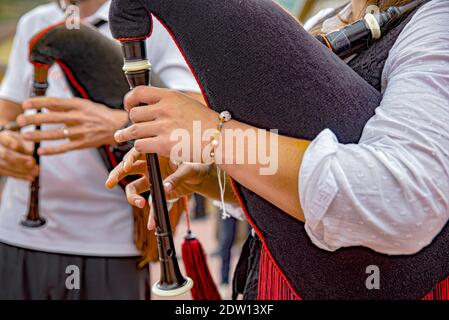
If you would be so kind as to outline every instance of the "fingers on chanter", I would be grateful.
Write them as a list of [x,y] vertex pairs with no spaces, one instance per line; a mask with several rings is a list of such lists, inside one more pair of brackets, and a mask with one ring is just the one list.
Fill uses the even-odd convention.
[[142,209],[144,208],[147,202],[147,198],[146,200],[141,194],[149,190],[150,190],[150,184],[149,180],[145,177],[142,177],[128,184],[125,189],[128,202],[132,205]]
[[139,86],[134,89],[127,94],[124,99],[124,105],[125,109],[129,112],[132,108],[143,105],[141,104],[152,105],[157,104],[161,99],[164,94],[164,90],[159,88],[144,86]]
[[139,160],[143,155],[134,148],[132,148],[124,157],[122,163],[123,161],[123,168],[125,172],[129,172],[132,170],[133,166],[133,164]]
[[106,182],[106,188],[111,189],[117,185],[121,180],[130,175],[145,175],[147,171],[146,161],[140,160],[133,164],[129,165],[127,169],[125,169],[124,162],[115,167],[109,174],[108,178]]

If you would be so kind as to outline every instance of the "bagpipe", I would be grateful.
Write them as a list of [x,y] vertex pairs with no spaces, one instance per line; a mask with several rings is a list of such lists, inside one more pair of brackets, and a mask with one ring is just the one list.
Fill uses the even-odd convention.
[[377,14],[371,13],[367,13],[364,18],[338,30],[333,31],[326,34],[320,34],[316,37],[322,44],[326,46],[341,58],[345,58],[358,53],[367,49],[372,45],[374,41],[379,40],[383,35],[387,33],[395,27],[411,12],[430,0],[416,0],[399,7],[390,7],[385,11]]
[[[234,119],[261,128],[279,128],[279,134],[303,139],[312,140],[324,129],[329,128],[335,133],[341,143],[358,143],[365,125],[381,102],[382,94],[350,67],[345,62],[299,25],[298,21],[271,0],[201,0],[193,1],[171,0],[141,0],[137,1],[113,0],[110,13],[110,24],[113,36],[121,41],[139,43],[151,35],[152,18],[156,17],[169,30],[189,64],[199,83],[208,106],[218,112],[229,110]],[[334,252],[323,251],[311,243],[303,224],[234,180],[234,190],[248,219],[263,244],[259,262],[258,299],[421,299],[441,282],[447,287],[449,272],[449,229],[447,225],[428,247],[414,255],[388,256],[363,247],[344,248]],[[381,287],[377,290],[370,290],[365,286],[366,270],[369,265],[376,265],[381,273]]]
[[[156,228],[156,236],[158,240],[158,250],[161,263],[161,279],[153,285],[152,290],[156,295],[168,297],[180,295],[192,289],[192,297],[196,300],[220,300],[221,298],[208,268],[206,257],[202,247],[195,235],[191,232],[188,214],[186,215],[187,221],[187,233],[182,248],[182,257],[185,265],[186,271],[190,277],[183,277],[177,262],[177,257],[172,235],[173,231],[167,206],[161,173],[157,154],[146,154],[146,160],[150,179],[152,200],[154,205]],[[137,40],[119,39],[121,43],[124,57],[124,64],[123,69],[132,89],[138,86],[150,84],[151,65],[147,58],[145,41],[141,39]],[[186,211],[188,206],[186,203]]]
[[[47,77],[49,68],[55,64],[60,66],[74,96],[100,103],[115,109],[123,109],[123,97],[129,90],[129,86],[125,76],[122,71],[123,57],[120,46],[113,40],[108,38],[91,26],[81,23],[78,29],[67,29],[64,20],[43,30],[34,36],[29,43],[29,59],[34,67],[34,75],[33,90],[34,96],[44,96],[48,86]],[[142,256],[141,267],[150,262],[158,261],[158,255],[155,235],[147,230],[148,213],[140,209],[133,207],[133,214],[135,222],[135,243]],[[31,194],[29,204],[29,211],[26,218],[22,223],[25,227],[38,227],[43,225],[46,220],[39,215],[39,177],[31,184]],[[109,171],[119,163],[127,150],[106,145],[98,148],[100,155]],[[171,222],[175,227],[185,207],[185,201],[179,201],[171,208]],[[157,86],[166,87],[155,73],[152,80]],[[36,143],[34,157],[39,162],[37,151],[40,145]],[[121,187],[125,187],[128,181],[121,181]]]
[[[46,88],[46,72],[51,65],[58,64],[64,72],[74,96],[90,100],[117,109],[123,109],[123,98],[130,88],[141,85],[166,86],[156,73],[151,72],[151,65],[146,58],[146,48],[144,43],[125,42],[121,47],[117,42],[108,38],[92,27],[81,23],[78,29],[67,29],[64,21],[39,32],[30,42],[30,59],[35,69],[35,88]],[[161,279],[153,287],[153,292],[161,296],[171,296],[181,294],[191,289],[194,282],[181,274],[172,235],[179,221],[181,214],[185,211],[188,229],[182,248],[184,263],[189,274],[195,281],[196,285],[192,292],[193,299],[221,299],[208,268],[206,258],[201,245],[190,230],[187,198],[183,198],[171,203],[171,209],[168,210],[163,191],[157,156],[149,154],[148,159],[150,164],[149,171],[151,177],[154,208],[156,213],[156,233],[147,231],[148,211],[133,207],[133,214],[135,221],[135,243],[143,258],[139,265],[143,267],[146,263],[160,261]],[[109,172],[121,161],[125,153],[132,147],[132,143],[118,148],[103,146],[98,149]],[[26,221],[44,221],[38,215],[38,187],[33,187],[30,204],[33,214],[29,214]],[[134,177],[128,177],[120,183],[124,187]],[[27,223],[28,226],[38,226],[38,223]],[[46,91],[39,91],[37,95],[44,95]]]

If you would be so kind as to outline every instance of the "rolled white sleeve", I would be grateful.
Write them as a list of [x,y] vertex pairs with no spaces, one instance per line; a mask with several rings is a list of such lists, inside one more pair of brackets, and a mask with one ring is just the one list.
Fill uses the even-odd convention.
[[18,23],[17,29],[12,48],[9,58],[7,70],[4,78],[0,86],[0,99],[4,99],[19,103],[20,103],[30,96],[31,84],[32,67],[31,63],[28,63],[28,57],[27,40],[31,37],[28,31],[27,33],[29,19],[28,16],[24,16]]
[[366,125],[359,144],[341,145],[330,130],[323,131],[310,145],[303,159],[299,175],[299,192],[306,223],[305,228],[313,243],[322,249],[333,251],[343,247],[364,246],[385,254],[395,255],[416,253],[429,244],[447,223],[449,216],[449,26],[449,2],[436,0],[421,8],[406,27],[391,51],[384,70],[384,97],[375,115]]

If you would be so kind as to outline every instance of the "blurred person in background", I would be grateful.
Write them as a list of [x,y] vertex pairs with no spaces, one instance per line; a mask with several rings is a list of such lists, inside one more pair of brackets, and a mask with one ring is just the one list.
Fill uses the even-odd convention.
[[[36,139],[36,134],[0,131],[0,175],[8,177],[0,205],[0,299],[146,299],[150,297],[148,268],[138,269],[139,253],[134,244],[133,221],[132,211],[121,188],[106,190],[103,185],[108,173],[96,148],[102,145],[115,144],[113,134],[129,122],[127,112],[110,109],[106,106],[74,98],[59,66],[55,65],[49,71],[49,82],[48,97],[28,102],[40,107],[50,106],[52,111],[41,115],[42,129],[46,136],[60,136],[66,122],[76,121],[77,127],[85,133],[67,140],[42,141],[40,171],[33,157],[33,143]],[[28,42],[39,31],[65,18],[63,9],[69,2],[59,1],[37,7],[23,16],[19,21],[7,70],[0,89],[0,125],[17,120],[22,126],[36,124],[38,119],[33,114],[23,115],[22,104],[30,95],[33,76],[33,67],[28,61]],[[148,55],[154,70],[169,88],[195,93],[199,92],[196,82],[170,36],[155,18],[153,34],[147,45]],[[110,1],[102,0],[82,0],[78,2],[81,19],[98,27],[99,31],[109,37],[108,16]],[[30,182],[41,171],[40,210],[47,223],[39,229],[26,228],[20,224],[28,208]],[[74,265],[80,269],[81,285],[80,290],[67,290],[66,285],[66,267]],[[64,105],[72,106],[71,111],[65,111]],[[58,121],[63,113],[65,121]],[[72,147],[75,140],[77,147]]]

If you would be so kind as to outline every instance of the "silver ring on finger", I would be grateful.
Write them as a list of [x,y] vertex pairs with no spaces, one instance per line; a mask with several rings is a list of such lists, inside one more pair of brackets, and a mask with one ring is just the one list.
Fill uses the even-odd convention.
[[63,134],[65,139],[68,139],[69,137],[69,133],[70,135],[69,130],[66,126],[63,130]]

